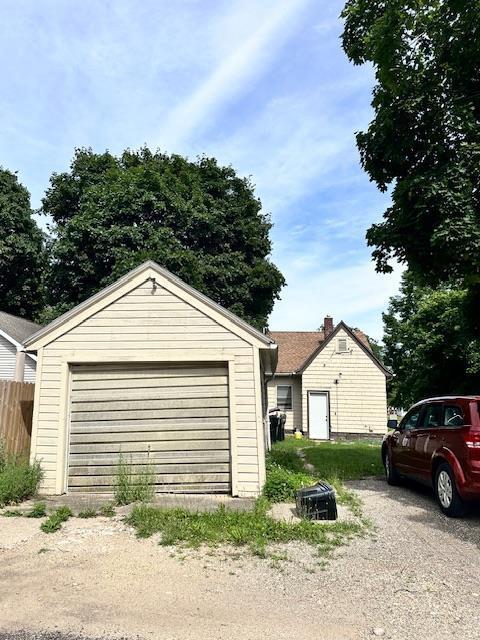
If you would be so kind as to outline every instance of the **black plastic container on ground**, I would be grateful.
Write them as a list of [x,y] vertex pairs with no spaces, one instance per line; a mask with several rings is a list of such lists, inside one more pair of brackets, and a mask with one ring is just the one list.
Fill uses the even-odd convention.
[[334,489],[327,483],[321,481],[314,486],[303,488],[297,492],[296,504],[296,508],[298,516],[306,519],[317,520],[337,520],[337,514],[336,498]]

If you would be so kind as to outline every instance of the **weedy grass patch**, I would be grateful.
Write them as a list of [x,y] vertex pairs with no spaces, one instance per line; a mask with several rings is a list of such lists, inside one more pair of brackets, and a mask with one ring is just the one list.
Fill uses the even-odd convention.
[[160,533],[160,545],[182,545],[194,548],[204,545],[215,547],[221,545],[230,545],[236,547],[247,547],[252,553],[261,557],[266,557],[268,545],[276,543],[286,543],[294,541],[305,542],[316,546],[326,554],[362,531],[362,525],[355,523],[335,522],[325,526],[309,521],[290,523],[275,520],[268,515],[269,503],[264,499],[258,499],[254,510],[250,512],[233,511],[221,506],[216,511],[193,513],[183,509],[164,509],[148,505],[136,505],[125,521],[134,528],[139,537],[144,538]]
[[47,515],[46,502],[36,502],[30,510],[25,513],[25,516],[29,518],[41,518]]
[[295,501],[297,491],[303,487],[311,485],[315,483],[316,479],[305,471],[301,472],[294,472],[284,468],[275,463],[268,464],[266,479],[263,490],[263,496],[272,502],[290,502]]
[[78,512],[77,517],[85,519],[94,518],[97,516],[97,512],[94,508],[88,507]]
[[0,514],[4,517],[16,517],[39,518],[46,516],[46,504],[43,502],[39,502],[34,504],[30,510],[26,511],[20,509],[10,510],[5,511]]
[[46,533],[52,533],[57,531],[61,528],[63,523],[67,521],[73,514],[71,510],[68,506],[63,506],[58,508],[52,513],[48,517],[40,526],[41,530]]
[[111,503],[106,503],[101,506],[99,510],[99,514],[105,517],[114,517],[115,515],[115,508],[113,504]]
[[296,492],[303,487],[311,485],[315,482],[315,478],[305,470],[304,462],[300,457],[295,449],[283,445],[283,443],[276,443],[268,453],[266,459],[266,480],[263,490],[263,496],[271,502],[288,502],[295,501]]

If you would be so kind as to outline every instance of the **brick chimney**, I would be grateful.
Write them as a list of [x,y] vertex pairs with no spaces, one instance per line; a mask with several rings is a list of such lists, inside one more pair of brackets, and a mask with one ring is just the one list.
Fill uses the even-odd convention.
[[327,338],[333,331],[333,319],[331,316],[327,315],[324,319],[324,337]]

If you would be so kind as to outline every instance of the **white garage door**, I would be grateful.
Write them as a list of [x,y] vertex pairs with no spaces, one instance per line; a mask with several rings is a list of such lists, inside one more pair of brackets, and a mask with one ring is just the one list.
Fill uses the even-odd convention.
[[147,464],[155,475],[155,490],[159,492],[187,492],[222,493],[230,491],[230,453],[228,387],[227,367],[222,364],[205,364],[171,365],[93,365],[72,367],[72,375],[68,485],[70,491],[110,491],[114,485],[119,458],[133,465],[133,469],[144,469]]

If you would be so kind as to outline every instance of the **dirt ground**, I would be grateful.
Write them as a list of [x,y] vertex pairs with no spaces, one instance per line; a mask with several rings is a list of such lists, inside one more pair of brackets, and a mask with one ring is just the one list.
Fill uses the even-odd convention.
[[364,502],[364,512],[375,523],[376,532],[339,549],[327,563],[306,545],[290,545],[285,549],[291,560],[253,558],[242,550],[233,552],[180,552],[160,546],[157,539],[140,540],[120,521],[70,519],[59,533],[41,534],[37,520],[21,518],[0,518],[0,637],[34,638],[63,637],[63,632],[93,637],[157,638],[162,640],[283,639],[359,640],[380,637],[402,640],[478,639],[480,631],[480,510],[464,520],[448,520],[439,513],[429,492],[414,486],[391,488],[382,479],[352,483]]

